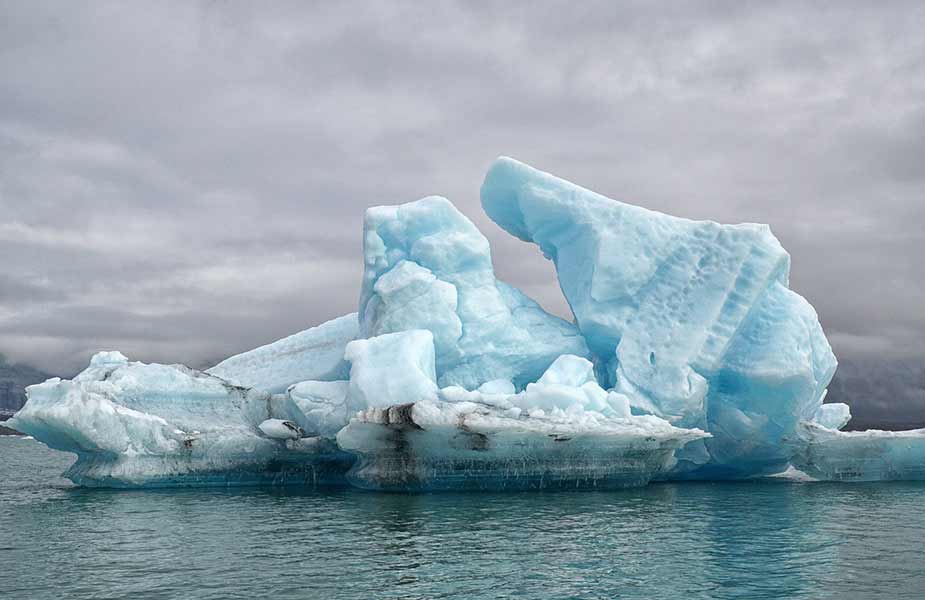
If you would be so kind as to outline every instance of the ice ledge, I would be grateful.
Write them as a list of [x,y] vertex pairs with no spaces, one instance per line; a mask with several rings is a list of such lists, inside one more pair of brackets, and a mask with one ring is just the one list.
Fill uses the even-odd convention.
[[416,403],[363,411],[337,434],[339,447],[358,455],[359,460],[346,477],[351,484],[365,489],[395,491],[567,489],[603,489],[641,486],[674,465],[674,451],[691,441],[710,436],[701,430],[675,428],[660,418],[647,416],[612,419],[596,413],[569,414],[561,410],[533,410],[528,416],[519,410],[472,402],[421,401]]
[[853,482],[901,480],[925,480],[925,429],[898,431],[869,430],[843,432],[811,422],[802,422],[798,428],[797,449],[793,459],[794,466],[817,480]]

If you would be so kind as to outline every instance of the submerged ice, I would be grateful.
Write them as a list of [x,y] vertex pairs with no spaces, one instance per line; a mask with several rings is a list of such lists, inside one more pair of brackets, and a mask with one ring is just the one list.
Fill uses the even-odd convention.
[[846,404],[822,404],[837,363],[811,304],[788,288],[790,258],[766,225],[728,225],[677,218],[613,200],[503,157],[492,164],[481,189],[481,203],[491,220],[551,258],[575,322],[550,315],[522,292],[495,277],[488,240],[448,200],[438,197],[366,210],[363,235],[364,273],[356,312],[227,359],[202,373],[182,366],[133,363],[117,352],[100,352],[74,380],[53,379],[28,389],[28,404],[13,418],[12,426],[78,458],[66,475],[80,484],[113,486],[234,484],[345,484],[385,490],[600,488],[642,485],[653,479],[736,479],[768,475],[794,467],[819,480],[858,481],[925,478],[925,432],[841,432],[851,416]]

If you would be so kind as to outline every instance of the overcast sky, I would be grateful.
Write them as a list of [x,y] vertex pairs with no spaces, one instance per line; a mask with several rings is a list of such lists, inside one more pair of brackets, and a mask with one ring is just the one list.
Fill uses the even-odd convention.
[[130,2],[0,2],[0,352],[54,373],[73,373],[98,349],[119,349],[134,359],[203,365],[356,309],[361,270],[361,227],[364,208],[438,194],[450,198],[491,240],[496,271],[556,313],[568,314],[551,267],[534,248],[505,235],[482,214],[477,193],[487,167],[498,154],[510,155],[617,199],[691,218],[767,222],[793,256],[792,286],[815,305],[837,355],[925,356],[925,3],[831,2],[827,9],[807,3],[502,3],[376,3]]

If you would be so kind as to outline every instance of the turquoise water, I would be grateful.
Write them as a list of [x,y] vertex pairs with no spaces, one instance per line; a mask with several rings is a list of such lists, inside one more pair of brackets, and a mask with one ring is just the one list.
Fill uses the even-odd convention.
[[358,598],[923,598],[925,589],[925,484],[690,483],[662,484],[618,492],[403,495],[366,493],[353,490],[326,491],[268,489],[123,491],[77,489],[58,476],[71,459],[30,440],[0,436],[0,598]]

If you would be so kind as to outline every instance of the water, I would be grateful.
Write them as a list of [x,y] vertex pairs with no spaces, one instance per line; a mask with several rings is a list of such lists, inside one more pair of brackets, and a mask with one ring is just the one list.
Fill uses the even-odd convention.
[[58,476],[71,459],[28,439],[0,438],[0,598],[62,598],[404,598],[922,598],[925,593],[925,484],[907,483],[841,485],[793,483],[660,484],[619,492],[401,495],[342,490],[324,492],[270,489],[119,491],[77,489]]

